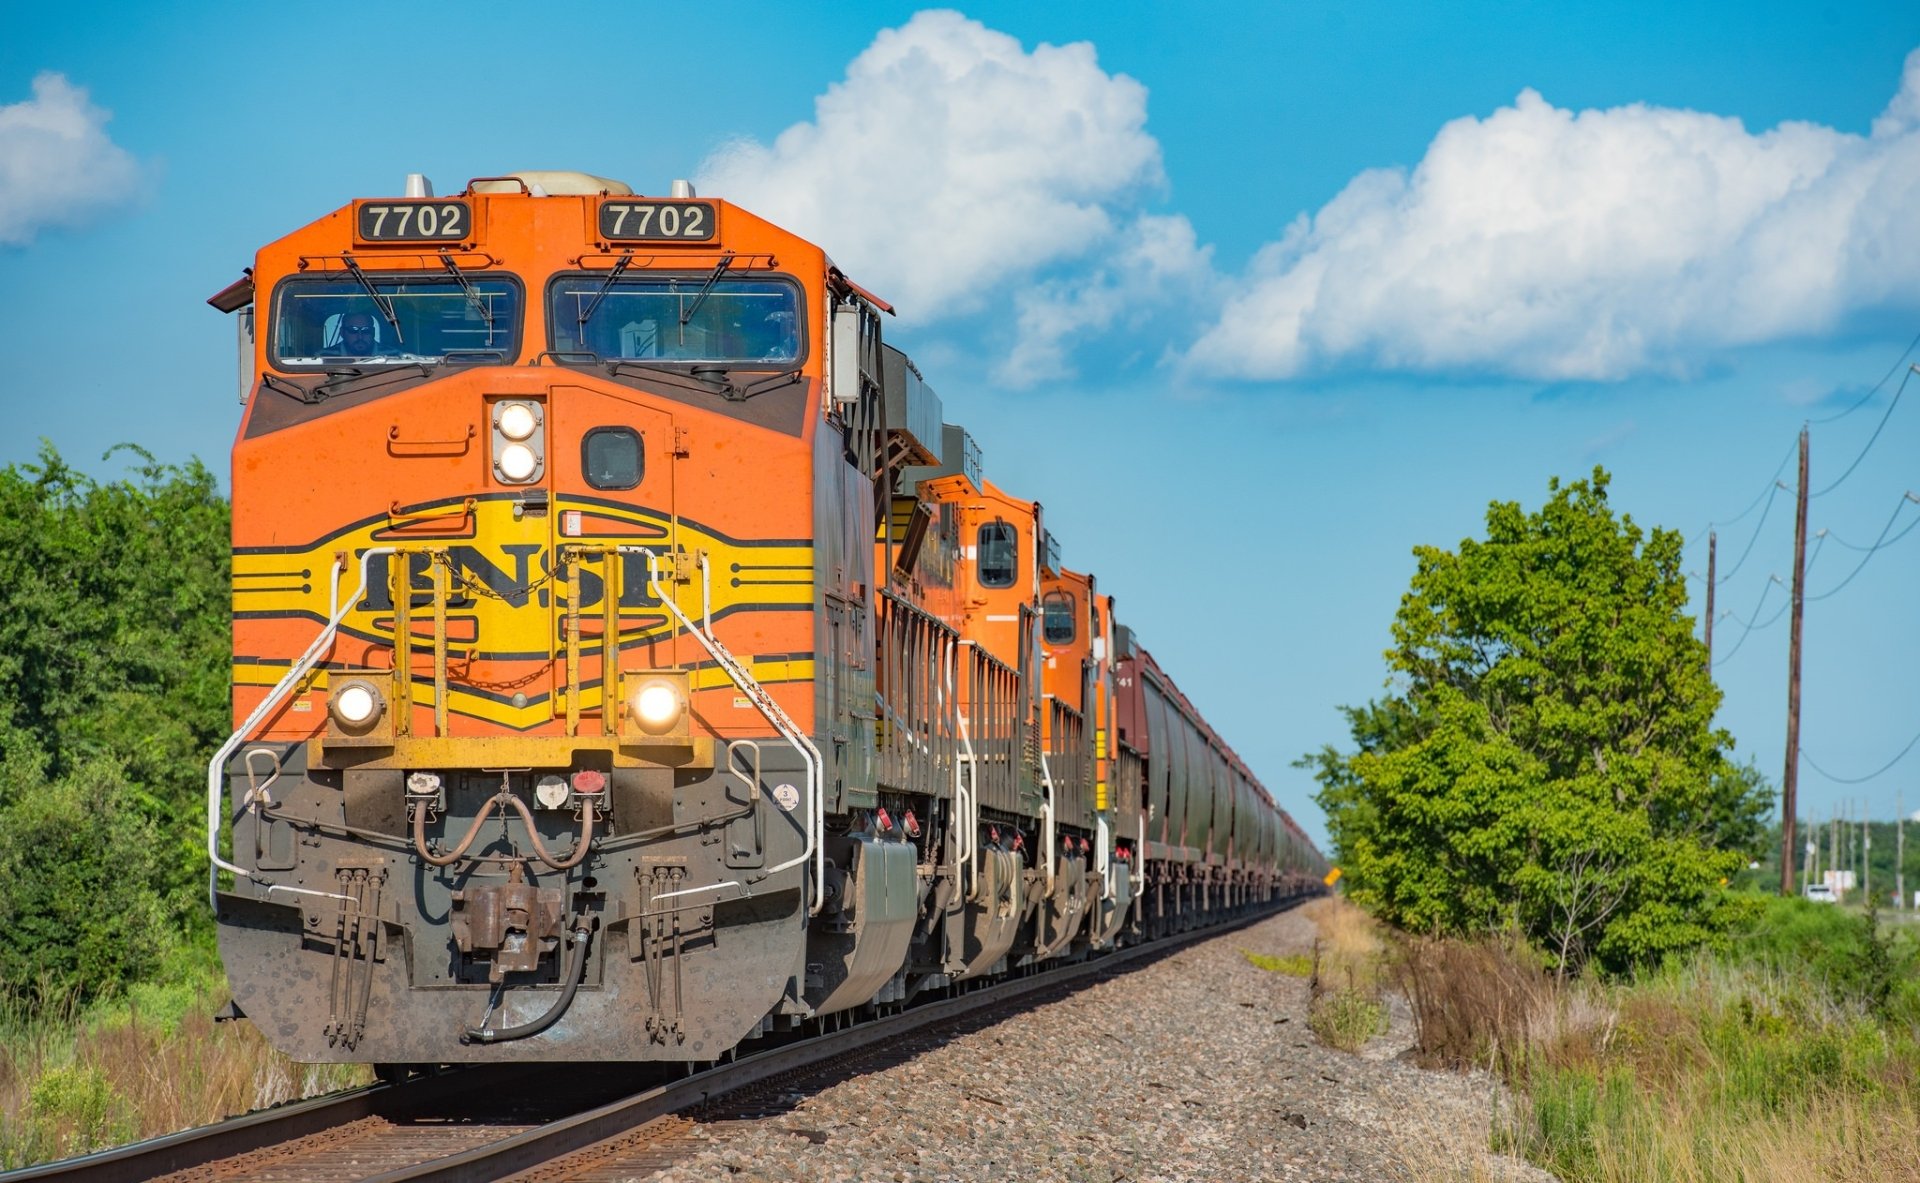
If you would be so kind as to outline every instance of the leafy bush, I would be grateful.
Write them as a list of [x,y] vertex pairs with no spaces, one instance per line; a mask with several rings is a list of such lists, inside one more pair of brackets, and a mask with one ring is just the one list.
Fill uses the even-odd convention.
[[1743,962],[1816,983],[1835,1001],[1867,1007],[1883,1017],[1900,1019],[1909,1024],[1920,1023],[1920,942],[1911,928],[1895,934],[1882,924],[1875,899],[1864,916],[1846,909],[1796,898],[1760,896],[1730,947],[1730,955]]
[[119,1100],[105,1072],[97,1066],[75,1064],[49,1071],[34,1083],[29,1095],[33,1119],[59,1132],[68,1153],[83,1153],[107,1142],[110,1123]]
[[119,766],[102,759],[80,767],[63,777],[19,790],[0,807],[0,988],[17,992],[72,993],[83,998],[112,993],[157,967],[171,941],[162,894],[173,852],[163,844],[158,826],[131,807]]
[[1488,507],[1486,540],[1464,539],[1456,550],[1416,547],[1417,569],[1393,624],[1394,647],[1386,654],[1399,691],[1383,701],[1345,710],[1357,752],[1328,748],[1299,762],[1314,771],[1351,898],[1390,924],[1413,932],[1456,935],[1517,930],[1549,955],[1561,972],[1576,972],[1593,959],[1615,973],[1719,941],[1743,904],[1723,887],[1755,842],[1770,795],[1758,773],[1727,761],[1731,738],[1712,724],[1720,700],[1688,612],[1679,534],[1657,528],[1649,534],[1610,506],[1604,469],[1588,480],[1550,484],[1548,502],[1533,514],[1510,502]]
[[163,466],[141,452],[129,478],[99,483],[77,472],[47,445],[36,464],[0,468],[0,789],[0,986],[100,996],[151,970],[178,934],[209,943],[201,849],[205,761],[229,725],[230,510],[204,465]]

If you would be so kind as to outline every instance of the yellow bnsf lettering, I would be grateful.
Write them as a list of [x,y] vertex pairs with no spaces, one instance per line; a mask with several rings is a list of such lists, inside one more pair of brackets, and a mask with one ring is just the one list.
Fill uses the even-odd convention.
[[[514,607],[567,605],[568,578],[556,577],[554,553],[538,543],[502,545],[494,554],[476,545],[458,544],[400,555],[376,554],[369,563],[369,591],[358,607],[367,612],[386,612],[394,609],[393,566],[397,558],[405,561],[413,607],[430,607],[435,586],[433,567],[443,561],[453,576],[449,607],[472,607],[478,599],[494,598]],[[659,608],[660,600],[650,592],[645,554],[618,554],[621,608]],[[605,554],[587,554],[576,559],[580,569],[571,576],[579,585],[579,609],[598,607],[606,596]]]
[[[341,635],[382,648],[395,646],[402,617],[410,621],[415,655],[429,651],[437,587],[444,584],[448,655],[455,660],[548,663],[565,652],[569,627],[609,620],[607,600],[613,588],[612,622],[622,648],[670,636],[677,626],[650,584],[646,548],[665,571],[677,556],[705,554],[711,577],[711,615],[717,620],[735,611],[811,610],[813,555],[809,542],[729,540],[689,522],[639,508],[558,498],[555,514],[577,509],[589,528],[560,539],[546,537],[549,519],[514,518],[510,502],[482,500],[473,505],[471,526],[458,537],[432,537],[379,518],[298,547],[236,551],[232,568],[235,619],[302,617],[323,624],[335,597],[356,591],[364,559],[368,585],[341,622]],[[529,681],[523,707],[461,683],[457,676],[449,692],[452,711],[516,727],[534,725],[552,716],[547,693]],[[233,675],[238,685],[272,685],[286,668],[282,659],[236,661]],[[701,580],[660,578],[683,610],[698,615],[702,609]],[[584,701],[598,702],[598,674],[580,688]],[[794,662],[786,679],[811,677],[810,662]],[[336,585],[328,582],[340,554],[349,560]],[[596,634],[582,645],[596,653],[601,641]]]

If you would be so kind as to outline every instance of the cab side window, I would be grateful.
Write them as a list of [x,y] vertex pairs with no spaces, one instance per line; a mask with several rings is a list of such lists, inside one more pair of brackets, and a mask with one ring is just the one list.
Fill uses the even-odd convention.
[[1045,641],[1051,645],[1067,645],[1074,642],[1077,633],[1075,617],[1075,599],[1070,593],[1057,591],[1045,595],[1043,602],[1043,633]]
[[1018,552],[1017,533],[1012,525],[1004,521],[997,520],[980,526],[977,537],[978,572],[980,583],[987,588],[1009,588],[1016,582]]

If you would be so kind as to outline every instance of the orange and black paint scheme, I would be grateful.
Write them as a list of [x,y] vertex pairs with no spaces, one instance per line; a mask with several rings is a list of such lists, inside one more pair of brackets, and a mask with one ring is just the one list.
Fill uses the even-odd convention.
[[722,199],[644,196],[585,173],[526,173],[473,181],[454,197],[361,198],[262,248],[247,276],[209,301],[241,319],[246,404],[232,453],[234,735],[209,766],[209,848],[221,946],[238,1008],[296,1059],[401,1065],[479,1060],[711,1060],[744,1041],[1057,957],[1078,957],[1304,892],[1322,870],[1317,853],[1120,625],[1092,576],[1065,570],[1037,505],[996,488],[911,361],[880,339],[886,305],[842,274],[820,248]]

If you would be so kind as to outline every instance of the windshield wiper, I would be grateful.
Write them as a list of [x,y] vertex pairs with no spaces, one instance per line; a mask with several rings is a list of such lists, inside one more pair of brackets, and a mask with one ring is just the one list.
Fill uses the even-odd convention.
[[404,344],[403,334],[389,298],[381,294],[352,257],[342,255],[345,265],[352,275],[367,293],[377,308],[394,331],[396,344]]
[[682,370],[661,362],[642,359],[607,359],[603,364],[609,376],[620,377],[650,376],[664,378],[671,384],[707,394],[718,395],[730,402],[740,402],[800,380],[804,374],[797,369],[776,373],[741,386],[733,381],[729,363],[706,363]]
[[321,399],[373,388],[416,378],[424,379],[433,377],[433,370],[428,364],[415,362],[405,365],[377,370],[370,373],[351,367],[327,370],[328,380],[314,388],[313,394]]
[[633,254],[629,252],[620,257],[611,268],[608,275],[578,318],[578,325],[582,330],[611,288],[633,259]]
[[685,370],[664,362],[647,359],[623,358],[608,358],[600,362],[610,376],[659,375],[677,384],[711,392],[713,388],[711,383],[701,381]]
[[308,389],[266,373],[261,380],[263,388],[277,392],[304,404],[313,405],[325,400],[326,395],[317,395]]
[[726,255],[720,259],[693,300],[682,312],[679,318],[679,326],[685,327],[710,293],[716,283],[730,267],[733,261],[733,255]]
[[490,308],[461,268],[457,264],[450,254],[444,253],[440,256],[445,267],[458,281],[469,303],[482,318],[488,331],[488,340],[491,341],[494,316]]
[[798,381],[803,377],[803,372],[797,368],[768,376],[742,386],[737,386],[729,379],[729,391],[726,397],[730,401],[745,401],[756,396]]

